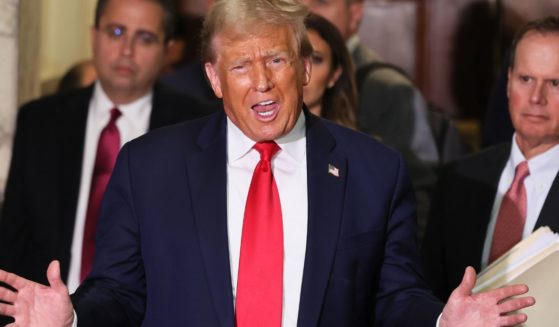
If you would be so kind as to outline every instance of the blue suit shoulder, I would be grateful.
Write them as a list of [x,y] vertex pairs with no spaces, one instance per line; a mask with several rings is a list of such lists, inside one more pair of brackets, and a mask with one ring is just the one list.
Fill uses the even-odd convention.
[[320,119],[320,120],[333,136],[336,141],[336,147],[341,151],[345,152],[350,159],[355,156],[360,160],[370,161],[375,161],[378,163],[388,163],[400,160],[401,154],[396,150],[371,136],[359,131],[356,131],[324,119]]

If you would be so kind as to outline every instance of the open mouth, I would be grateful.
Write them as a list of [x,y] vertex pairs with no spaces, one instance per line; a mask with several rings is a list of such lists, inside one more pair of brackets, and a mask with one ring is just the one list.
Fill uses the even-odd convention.
[[263,101],[256,104],[251,107],[256,116],[259,120],[266,121],[272,120],[277,114],[279,111],[279,106],[276,101],[268,100],[267,101]]

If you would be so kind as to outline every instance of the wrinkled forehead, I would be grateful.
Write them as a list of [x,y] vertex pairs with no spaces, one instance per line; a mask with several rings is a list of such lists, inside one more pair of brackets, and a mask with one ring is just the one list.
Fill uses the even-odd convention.
[[293,28],[289,25],[258,24],[258,25],[241,26],[241,25],[226,27],[215,33],[211,43],[217,57],[224,51],[229,51],[248,52],[254,49],[247,48],[248,44],[258,47],[261,52],[266,53],[279,52],[277,51],[287,52],[294,57],[298,55],[298,45]]

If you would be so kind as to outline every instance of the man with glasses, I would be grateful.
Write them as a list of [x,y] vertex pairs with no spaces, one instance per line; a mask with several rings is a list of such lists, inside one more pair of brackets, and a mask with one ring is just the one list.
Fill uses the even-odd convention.
[[93,61],[99,77],[94,85],[72,92],[42,98],[23,106],[19,112],[13,155],[0,227],[0,268],[8,269],[37,282],[46,282],[45,268],[53,258],[60,259],[63,278],[72,292],[88,273],[94,253],[95,231],[99,205],[118,150],[124,143],[155,128],[199,117],[209,112],[211,108],[197,100],[175,93],[155,83],[161,68],[173,26],[172,8],[166,1],[144,0],[98,0],[95,16],[95,25],[91,30]]

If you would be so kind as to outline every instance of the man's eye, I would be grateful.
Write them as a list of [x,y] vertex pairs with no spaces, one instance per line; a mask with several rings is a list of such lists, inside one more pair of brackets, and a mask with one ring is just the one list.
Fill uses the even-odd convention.
[[121,27],[116,26],[114,27],[108,27],[106,31],[107,31],[108,36],[112,38],[119,38],[123,36],[125,32],[123,28]]
[[231,70],[235,72],[242,72],[246,71],[246,66],[244,65],[236,65],[232,67],[231,66]]
[[139,42],[144,45],[150,45],[158,43],[158,38],[157,36],[150,33],[140,32],[142,33],[138,33],[136,37]]
[[550,83],[553,87],[558,87],[559,85],[559,80],[551,80]]
[[275,58],[272,58],[269,63],[273,66],[278,66],[282,65],[287,61],[283,58],[279,57]]
[[528,82],[532,79],[528,76],[520,76],[519,79],[523,82]]

